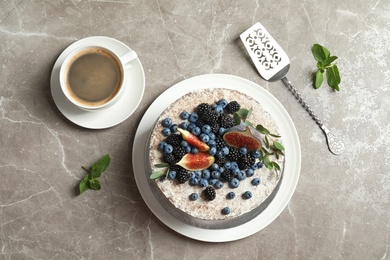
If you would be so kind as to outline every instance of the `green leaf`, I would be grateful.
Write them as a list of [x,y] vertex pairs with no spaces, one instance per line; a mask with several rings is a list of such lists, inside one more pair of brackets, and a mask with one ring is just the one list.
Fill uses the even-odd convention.
[[322,62],[317,62],[317,67],[319,71],[324,72],[325,68],[325,67]]
[[267,135],[263,136],[265,137],[264,140],[265,138],[266,147],[269,148],[270,147],[269,142]]
[[164,168],[169,167],[169,164],[167,163],[161,163],[159,164],[155,164],[154,167],[159,168]]
[[85,192],[85,191],[89,189],[88,181],[90,177],[90,174],[87,174],[81,182],[80,180],[79,187],[79,193],[81,194]]
[[282,136],[274,134],[270,133],[272,134],[268,134],[271,136],[276,138],[280,138]]
[[314,88],[317,89],[322,85],[323,81],[323,74],[319,69],[316,73],[315,78],[315,83]]
[[165,171],[155,171],[157,172],[153,172],[150,176],[150,179],[154,180],[159,178],[165,174],[167,172]]
[[280,168],[279,164],[275,162],[271,162],[274,168],[278,170],[280,170]]
[[273,144],[276,149],[280,151],[283,151],[284,150],[284,146],[283,145],[276,141],[274,141]]
[[325,60],[323,64],[324,67],[328,67],[330,64],[331,66],[331,63],[339,57],[336,56],[331,56]]
[[101,188],[100,182],[98,180],[94,178],[90,178],[88,183],[89,183],[90,188],[94,190],[100,190]]
[[330,57],[330,52],[324,47],[318,44],[314,44],[312,48],[312,53],[316,61],[321,62],[323,62]]
[[261,133],[265,135],[269,135],[270,133],[270,131],[260,124],[259,123],[256,127],[257,130]]
[[235,113],[233,115],[233,120],[234,118],[235,125],[240,125],[241,123],[241,116],[240,118],[239,114]]
[[97,178],[101,176],[102,172],[104,172],[108,167],[110,163],[110,156],[107,154],[105,155],[95,163],[92,165],[90,169],[92,173],[91,173],[93,178]]
[[241,109],[236,112],[234,113],[237,114],[239,117],[244,118],[248,117],[249,111],[250,110],[245,109]]
[[248,111],[247,116],[246,114],[246,118],[250,117],[253,111],[253,110],[252,106]]
[[246,120],[244,122],[245,125],[253,127],[253,125],[250,121]]
[[270,161],[268,156],[265,156],[263,159],[264,164],[267,168],[271,170],[273,169],[273,165]]
[[341,81],[341,80],[338,69],[337,65],[333,65],[329,67],[328,67],[326,71],[326,75],[328,84],[330,86],[337,91],[339,91],[339,86],[338,86]]

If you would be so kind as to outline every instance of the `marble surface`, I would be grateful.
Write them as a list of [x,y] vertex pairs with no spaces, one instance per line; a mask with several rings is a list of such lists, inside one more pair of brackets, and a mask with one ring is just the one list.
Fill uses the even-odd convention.
[[[0,3],[0,259],[275,259],[390,259],[390,115],[390,69],[390,2],[385,0],[275,1],[180,1],[176,0],[136,1],[115,0],[105,1],[47,1],[5,0]],[[137,126],[148,107],[158,96],[175,83],[194,76],[213,73],[233,74],[248,79],[264,87],[284,105],[293,120],[300,138],[302,158],[301,175],[295,192],[289,204],[276,220],[258,233],[240,240],[226,243],[208,243],[190,239],[169,229],[153,215],[142,199],[135,182],[131,156],[144,150],[132,147]],[[94,35],[113,37],[137,51],[145,71],[146,90],[140,106],[132,116],[117,126],[101,130],[89,130],[71,123],[57,109],[50,92],[50,74],[55,61],[64,49],[77,40]],[[238,36],[258,20],[264,25],[289,55],[291,62],[289,77],[326,126],[343,139],[347,149],[341,156],[335,156],[328,151],[323,133],[281,82],[267,82],[258,75],[242,46]],[[314,43],[322,44],[339,57],[337,61],[342,79],[340,92],[334,92],[325,84],[318,90],[313,89],[311,75],[316,65],[310,50]],[[112,163],[102,178],[102,191],[89,191],[79,196],[76,188],[84,173],[80,166],[90,164],[106,153],[111,155]]]

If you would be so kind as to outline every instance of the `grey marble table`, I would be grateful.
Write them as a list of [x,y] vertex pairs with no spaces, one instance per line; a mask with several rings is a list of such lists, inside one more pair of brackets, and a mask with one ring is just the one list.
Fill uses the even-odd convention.
[[[177,1],[160,0],[130,1],[122,0],[100,1],[46,1],[5,0],[0,3],[0,259],[259,259],[390,259],[390,86],[390,41],[390,2],[386,0],[276,1]],[[132,147],[138,124],[150,104],[171,85],[194,76],[214,73],[232,74],[253,81],[273,94],[289,112],[300,138],[302,161],[300,179],[291,201],[276,220],[259,232],[247,238],[227,243],[208,243],[194,240],[174,232],[155,217],[142,199],[136,185],[131,158],[133,153],[142,153],[143,149]],[[50,92],[50,74],[55,61],[64,49],[77,40],[94,35],[108,36],[123,42],[137,52],[145,70],[146,88],[141,104],[132,116],[117,126],[100,130],[86,129],[70,122],[56,107]],[[339,157],[328,152],[324,135],[281,81],[267,82],[259,76],[242,47],[238,36],[258,20],[264,25],[289,55],[291,62],[289,77],[326,125],[345,141],[346,151]],[[312,87],[312,75],[316,65],[311,53],[311,45],[321,43],[339,57],[337,61],[342,79],[339,92],[334,92],[325,83],[318,91]],[[111,165],[102,178],[102,191],[89,191],[78,197],[76,188],[84,173],[80,166],[90,164],[107,152],[112,157]]]

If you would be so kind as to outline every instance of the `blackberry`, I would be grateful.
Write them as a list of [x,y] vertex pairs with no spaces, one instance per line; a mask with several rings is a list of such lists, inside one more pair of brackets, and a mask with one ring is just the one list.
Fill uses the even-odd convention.
[[217,136],[216,140],[215,138],[216,144],[216,146],[217,150],[221,150],[223,147],[227,146],[227,144],[225,140],[224,140],[222,136]]
[[229,147],[229,154],[226,155],[227,158],[231,161],[238,161],[239,157],[240,159],[240,154],[238,149],[234,147]]
[[205,123],[201,118],[197,120],[195,124],[201,129],[206,123]]
[[225,181],[229,182],[234,178],[234,174],[229,170],[225,170],[221,173],[221,177],[220,178]]
[[201,118],[202,120],[210,125],[214,125],[218,123],[219,114],[216,112],[212,110],[211,110],[206,113],[202,114]]
[[169,165],[173,165],[177,163],[178,161],[173,154],[164,154],[163,157],[163,161],[169,164]]
[[182,184],[189,180],[191,176],[191,175],[188,170],[187,170],[183,168],[179,168],[176,172],[176,178],[179,183]]
[[178,160],[178,161],[187,153],[185,148],[179,145],[180,146],[175,146],[172,153],[176,160]]
[[238,167],[242,170],[244,170],[252,166],[255,162],[255,158],[248,154],[246,155],[241,155],[238,161],[237,160]]
[[229,103],[228,103],[226,107],[225,108],[226,112],[232,114],[236,112],[240,109],[240,105],[237,101],[233,101]]
[[211,201],[215,199],[216,195],[215,189],[213,187],[209,186],[208,187],[207,186],[203,192],[204,195],[207,200]]
[[217,134],[220,127],[219,126],[216,122],[215,124],[210,125],[211,131],[212,132],[215,134]]
[[172,145],[173,146],[179,146],[181,142],[183,139],[181,135],[177,134],[173,134],[169,135],[166,139],[165,142]]
[[206,114],[210,111],[211,111],[211,107],[206,103],[202,103],[198,105],[195,110],[201,117]]
[[225,157],[218,157],[216,158],[215,159],[215,163],[216,163],[220,166],[222,167],[225,163],[226,161],[227,163],[227,158]]
[[219,117],[219,123],[220,127],[222,127],[226,129],[228,129],[234,126],[235,124],[235,123],[234,119],[230,116],[226,114],[224,114],[222,113]]

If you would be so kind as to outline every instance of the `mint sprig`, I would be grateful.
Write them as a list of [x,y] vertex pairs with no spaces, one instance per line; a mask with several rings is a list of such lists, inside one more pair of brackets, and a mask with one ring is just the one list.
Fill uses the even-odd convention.
[[105,155],[96,162],[89,168],[82,166],[82,170],[83,169],[87,172],[85,177],[80,181],[79,186],[79,190],[80,194],[81,194],[88,190],[88,189],[99,190],[101,189],[101,185],[98,179],[101,175],[108,167],[110,163],[110,157],[107,153],[107,155]]
[[150,176],[150,179],[154,180],[159,178],[164,175],[166,175],[168,174],[170,169],[170,165],[167,163],[162,163],[158,164],[155,164],[154,167],[159,168],[165,168],[164,170],[158,171],[153,172]]
[[328,85],[335,90],[339,92],[339,86],[341,79],[337,65],[332,63],[339,57],[331,55],[328,49],[318,44],[314,44],[312,47],[312,53],[314,58],[317,62],[317,66],[318,70],[315,74],[315,79],[313,83],[315,89],[318,89],[322,85],[324,78],[324,73],[325,73]]
[[255,126],[247,119],[251,114],[253,109],[251,108],[249,109],[241,109],[233,114],[233,116],[236,125],[243,123],[248,126],[254,127],[258,132],[264,135],[264,139],[265,147],[262,147],[260,153],[261,155],[259,159],[269,170],[275,170],[276,174],[280,171],[280,167],[278,163],[277,163],[269,158],[274,155],[278,159],[281,155],[284,156],[284,148],[282,144],[274,139],[282,137],[272,133],[266,128],[263,125],[259,124]]

